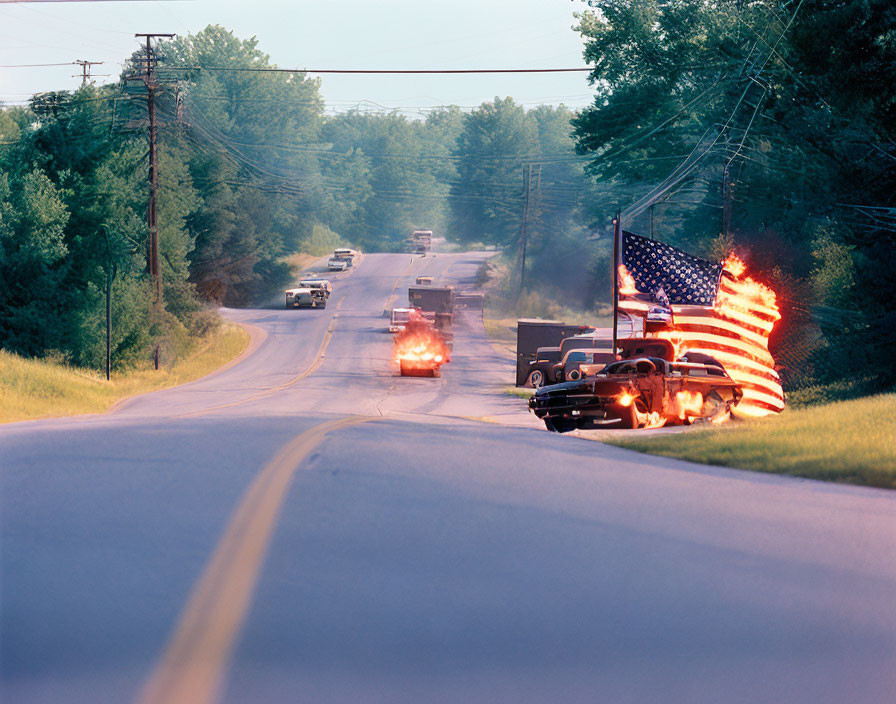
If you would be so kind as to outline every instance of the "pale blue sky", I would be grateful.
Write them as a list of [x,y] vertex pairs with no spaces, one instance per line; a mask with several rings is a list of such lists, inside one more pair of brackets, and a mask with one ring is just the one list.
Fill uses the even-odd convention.
[[[92,69],[95,74],[112,73],[112,77],[95,79],[104,82],[116,80],[122,62],[137,46],[134,32],[195,32],[209,24],[221,24],[243,38],[258,36],[260,47],[282,68],[511,68],[574,67],[583,65],[581,37],[573,30],[574,14],[586,8],[580,0],[451,0],[440,3],[409,0],[258,0],[254,2],[231,0],[187,0],[182,2],[0,3],[0,65],[67,62],[79,59],[107,62]],[[498,96],[510,95],[522,104],[561,103],[577,108],[590,102],[592,92],[584,73],[548,74],[436,76],[323,76],[322,92],[329,111],[340,111],[359,104],[370,109],[398,108],[410,115],[420,114],[419,108],[448,104],[472,107]],[[9,103],[23,102],[34,92],[76,88],[80,79],[72,77],[80,67],[0,68],[0,100]]]

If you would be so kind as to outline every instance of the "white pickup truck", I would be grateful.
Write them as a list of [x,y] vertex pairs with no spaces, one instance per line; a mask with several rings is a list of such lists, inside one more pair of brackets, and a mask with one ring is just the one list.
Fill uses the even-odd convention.
[[299,281],[298,288],[318,289],[323,291],[327,299],[329,298],[332,292],[332,284],[328,279],[314,278],[303,279]]
[[323,289],[317,288],[300,288],[289,289],[285,291],[285,308],[326,308],[327,302],[327,295]]

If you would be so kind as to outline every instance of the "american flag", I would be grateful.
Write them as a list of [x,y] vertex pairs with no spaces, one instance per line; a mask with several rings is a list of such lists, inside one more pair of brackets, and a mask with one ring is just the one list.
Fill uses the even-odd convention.
[[671,305],[673,320],[662,329],[648,334],[669,339],[675,345],[679,358],[689,352],[706,354],[718,360],[732,378],[742,386],[744,395],[734,412],[748,416],[758,416],[783,410],[784,394],[768,346],[769,335],[780,316],[773,291],[744,275],[745,266],[733,256],[721,264],[699,258],[666,244],[624,231],[621,236],[621,252],[619,310],[634,317],[656,320],[651,314],[665,297]]

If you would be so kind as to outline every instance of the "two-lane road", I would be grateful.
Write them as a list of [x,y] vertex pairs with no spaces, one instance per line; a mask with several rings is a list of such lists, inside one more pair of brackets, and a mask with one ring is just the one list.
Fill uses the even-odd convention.
[[[482,254],[368,255],[354,272],[338,278],[326,311],[256,310],[224,311],[256,330],[257,349],[231,368],[180,388],[144,395],[103,416],[14,424],[0,428],[0,509],[2,522],[0,652],[3,702],[229,701],[390,702],[886,702],[896,690],[896,494],[739,472],[655,458],[542,431],[524,412],[523,401],[503,394],[513,364],[493,354],[473,313],[459,321],[453,358],[439,380],[397,377],[383,309],[402,300],[417,274],[470,286]],[[486,416],[506,425],[472,421]]]

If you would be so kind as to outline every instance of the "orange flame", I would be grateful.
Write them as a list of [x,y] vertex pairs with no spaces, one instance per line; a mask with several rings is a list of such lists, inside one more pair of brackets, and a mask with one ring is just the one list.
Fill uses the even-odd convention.
[[432,327],[429,323],[412,319],[404,330],[395,336],[395,361],[416,368],[437,368],[450,360],[450,352],[442,335]]
[[732,251],[723,262],[723,268],[731,273],[736,278],[741,276],[746,270],[746,264]]
[[650,412],[647,417],[647,423],[643,427],[646,429],[650,429],[663,427],[665,424],[667,419],[658,412]]
[[633,295],[638,293],[634,280],[623,263],[618,266],[619,284],[619,293],[625,295]]
[[623,392],[618,398],[619,404],[624,407],[627,407],[631,405],[635,397],[627,392]]
[[701,415],[702,410],[704,403],[703,395],[699,392],[691,392],[683,390],[676,393],[674,404],[678,414],[678,418],[684,421],[686,417],[693,417]]
[[[741,278],[746,270],[745,263],[732,252],[723,263],[723,268],[734,277],[735,281],[731,281],[728,285],[735,293],[731,293],[720,290],[715,307],[721,315],[770,332],[774,321],[781,319],[775,292],[763,284],[750,277]],[[754,311],[758,311],[769,320],[756,316]]]
[[673,345],[674,359],[678,359],[683,353],[683,347],[684,341],[680,330],[674,328],[659,331],[654,335],[658,338],[668,340]]

